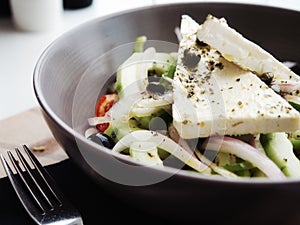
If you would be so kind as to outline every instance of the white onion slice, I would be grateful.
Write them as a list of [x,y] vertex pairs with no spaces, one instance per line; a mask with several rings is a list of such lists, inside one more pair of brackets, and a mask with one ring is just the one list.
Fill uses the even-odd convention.
[[197,159],[174,141],[168,137],[161,134],[157,132],[146,130],[137,130],[139,131],[134,131],[128,134],[119,140],[116,144],[112,150],[112,151],[117,152],[121,152],[127,148],[134,142],[139,141],[152,142],[157,144],[157,147],[159,147],[163,149],[179,159],[183,162],[191,167],[197,171],[201,173],[208,172],[206,171],[210,168],[209,167]]
[[149,107],[133,107],[130,112],[131,115],[141,117],[150,116],[159,111],[160,109],[161,108]]
[[285,95],[284,98],[285,99],[288,101],[290,101],[300,105],[300,97],[299,96],[289,95]]
[[275,80],[271,85],[272,89],[274,87],[276,91],[276,87],[279,87],[281,92],[288,93],[297,92],[295,91],[300,90],[300,83],[299,81],[291,80]]
[[[231,178],[235,178],[239,177],[235,174],[227,170],[217,166],[217,165],[204,156],[198,149],[195,149],[195,153],[200,160],[201,161],[206,165],[216,172],[217,173],[224,177]],[[179,142],[180,145],[189,152],[193,152],[192,151],[189,146],[185,140],[181,139]]]
[[[200,160],[201,161],[212,169],[219,174],[225,177],[231,178],[235,177],[234,178],[238,177],[237,175],[227,170],[217,166],[217,165],[208,159],[197,149],[195,149],[195,153]],[[180,137],[177,131],[173,125],[170,125],[168,131],[171,139],[172,139],[177,143],[183,147],[185,149],[186,149],[191,155],[193,151],[185,140]]]
[[158,107],[168,105],[173,103],[173,94],[171,93],[167,93],[163,95],[158,95],[154,97],[156,98],[146,98],[142,99],[136,103],[136,106],[139,107]]
[[208,159],[197,149],[195,149],[195,153],[201,161],[202,161],[207,165],[213,170],[217,173],[223,176],[223,177],[232,178],[238,178],[238,176],[230,171],[218,166],[214,163],[212,162]]
[[214,136],[209,138],[205,141],[203,146],[207,149],[212,150],[224,152],[233,154],[245,160],[251,162],[255,166],[261,170],[267,177],[274,179],[286,179],[286,177],[276,164],[270,159],[265,155],[255,148],[248,144],[240,140],[229,137],[218,136]]
[[289,61],[286,61],[282,62],[282,63],[289,68],[291,68],[297,65],[297,63],[295,62]]
[[105,116],[101,117],[94,117],[88,118],[88,123],[90,126],[94,126],[98,124],[104,123],[108,123],[111,122],[111,118],[108,116]]
[[176,26],[174,30],[174,32],[177,37],[178,43],[182,40],[182,36],[181,33],[180,28]]
[[88,128],[85,132],[85,137],[87,138],[92,135],[98,132],[99,132],[96,128],[92,127],[90,128]]
[[130,112],[130,115],[135,116],[142,117],[147,116],[151,116],[161,110],[165,110],[165,111],[170,113],[171,114],[170,110],[170,106],[168,105],[164,106],[158,107],[133,107]]

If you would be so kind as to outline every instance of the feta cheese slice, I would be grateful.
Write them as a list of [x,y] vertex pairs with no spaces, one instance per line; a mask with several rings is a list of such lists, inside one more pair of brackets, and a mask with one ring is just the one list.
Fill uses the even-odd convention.
[[204,42],[208,44],[212,47],[216,49],[221,53],[223,57],[229,61],[237,64],[244,69],[249,70],[258,75],[262,75],[264,73],[270,72],[274,74],[274,79],[285,80],[292,79],[300,82],[300,77],[292,71],[285,65],[261,47],[255,43],[249,40],[244,37],[234,29],[228,26],[227,21],[223,18],[219,19],[209,14],[201,27],[197,32],[197,36],[199,40]]
[[179,134],[183,138],[189,139],[201,137],[207,137],[215,134],[226,135],[235,135],[265,133],[281,131],[294,131],[300,128],[300,113],[290,106],[287,101],[273,91],[252,72],[245,70],[221,56],[220,52],[208,45],[197,40],[197,33],[202,27],[187,15],[182,15],[181,30],[182,38],[179,45],[178,56],[178,61],[173,82],[173,103],[172,107],[173,117],[173,123]]

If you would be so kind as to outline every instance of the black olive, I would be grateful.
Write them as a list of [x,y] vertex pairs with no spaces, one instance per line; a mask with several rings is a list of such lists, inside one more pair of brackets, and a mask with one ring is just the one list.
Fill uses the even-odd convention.
[[268,85],[270,85],[274,77],[274,74],[270,72],[266,72],[264,73],[260,76],[260,78],[261,80]]
[[153,83],[157,82],[160,82],[161,78],[161,77],[154,75],[150,75],[152,76],[148,76],[148,82],[150,83],[155,82]]
[[196,67],[199,62],[201,58],[201,56],[199,55],[195,55],[197,54],[193,53],[187,49],[184,52],[184,57],[182,59],[183,63],[187,68],[191,69],[195,67]]
[[167,129],[167,125],[163,118],[157,117],[153,117],[155,118],[152,118],[149,124],[149,130],[154,131],[164,131],[164,130],[166,131]]
[[148,77],[161,77],[161,76],[163,73],[163,71],[158,69],[152,68],[154,69],[149,69],[148,72]]
[[113,139],[109,136],[103,133],[97,132],[99,133],[95,133],[89,136],[88,139],[100,145],[108,148],[111,149],[114,147],[115,143]]
[[196,44],[197,44],[202,47],[205,47],[209,45],[205,43],[206,42],[200,41],[197,37]]
[[165,93],[165,87],[162,85],[161,84],[149,83],[147,86],[146,91],[147,89],[148,93],[152,94],[161,95]]

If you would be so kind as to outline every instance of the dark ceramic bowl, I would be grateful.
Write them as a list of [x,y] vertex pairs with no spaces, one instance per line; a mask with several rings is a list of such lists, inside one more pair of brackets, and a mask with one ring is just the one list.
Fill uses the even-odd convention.
[[[64,149],[70,158],[84,171],[98,183],[122,199],[159,217],[165,217],[171,222],[206,224],[295,224],[300,224],[300,214],[298,210],[300,202],[300,180],[288,180],[284,182],[250,180],[238,181],[230,181],[220,178],[209,177],[183,171],[175,171],[171,168],[148,168],[135,165],[130,159],[125,159],[98,145],[84,138],[84,131],[87,125],[87,118],[93,115],[95,102],[100,90],[106,85],[117,66],[125,60],[130,54],[132,49],[130,44],[138,35],[146,35],[149,40],[159,40],[166,44],[168,50],[176,50],[178,41],[173,28],[180,26],[181,14],[188,14],[201,24],[209,13],[219,17],[225,17],[230,25],[249,39],[253,40],[280,60],[300,62],[300,12],[289,10],[256,5],[217,3],[176,4],[162,5],[137,9],[111,15],[88,22],[63,35],[51,44],[44,52],[37,63],[34,75],[34,89],[45,118],[54,136]],[[163,50],[164,44],[156,47]]]

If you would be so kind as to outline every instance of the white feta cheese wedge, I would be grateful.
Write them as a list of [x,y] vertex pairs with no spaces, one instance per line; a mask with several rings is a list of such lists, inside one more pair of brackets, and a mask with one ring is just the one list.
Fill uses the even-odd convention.
[[178,61],[173,82],[173,103],[172,107],[173,117],[173,123],[179,134],[183,138],[189,139],[201,137],[207,137],[215,134],[226,135],[235,135],[265,133],[281,131],[294,131],[300,128],[300,113],[290,106],[287,101],[277,94],[263,82],[254,73],[245,70],[221,56],[219,52],[204,43],[197,41],[197,33],[201,26],[186,15],[183,15],[181,24],[182,38],[179,45],[178,56]]
[[234,29],[228,26],[227,21],[223,18],[219,19],[209,14],[206,19],[197,33],[198,39],[208,44],[212,47],[216,49],[221,53],[223,57],[229,61],[237,64],[244,69],[249,70],[258,75],[262,75],[264,73],[270,72],[274,74],[274,79],[283,80],[293,79],[294,80],[300,81],[300,77],[293,72],[285,65],[279,61],[268,52],[255,43],[249,40],[244,37]]

